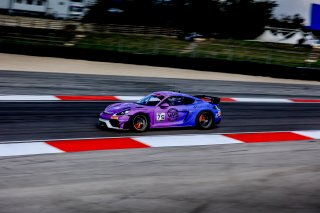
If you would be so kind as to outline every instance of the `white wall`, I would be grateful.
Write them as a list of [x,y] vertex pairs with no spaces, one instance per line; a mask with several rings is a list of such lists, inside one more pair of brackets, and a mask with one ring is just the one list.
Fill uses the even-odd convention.
[[67,18],[69,14],[68,15],[69,4],[69,0],[50,0],[48,1],[47,12],[48,14],[52,15],[57,18]]
[[[88,10],[84,7],[96,2],[96,0],[83,0],[80,2],[69,0],[46,0],[43,5],[38,5],[36,4],[36,0],[33,0],[33,4],[27,4],[27,0],[22,0],[21,3],[17,3],[16,0],[4,0],[0,0],[0,8],[6,9],[10,9],[10,2],[12,1],[12,7],[11,9],[15,10],[19,10],[37,12],[45,13],[47,15],[51,15],[57,18],[67,19],[73,17],[82,17],[87,11]],[[83,10],[79,11],[70,11],[70,6],[74,6],[83,7]]]
[[12,9],[15,10],[20,10],[36,12],[45,12],[46,8],[46,3],[45,3],[42,5],[36,5],[36,1],[33,1],[33,4],[28,4],[27,5],[26,0],[24,1],[21,2],[23,3],[17,3],[14,1],[12,5]]
[[10,5],[10,0],[0,0],[0,9],[9,9]]

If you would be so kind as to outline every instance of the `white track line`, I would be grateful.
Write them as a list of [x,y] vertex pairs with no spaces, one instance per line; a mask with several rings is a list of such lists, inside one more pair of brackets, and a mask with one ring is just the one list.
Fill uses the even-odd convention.
[[136,101],[141,99],[142,98],[144,97],[142,96],[115,96],[117,99],[125,101]]
[[243,142],[233,139],[220,135],[190,135],[188,136],[164,136],[154,137],[150,136],[140,137],[133,137],[133,139],[143,143],[151,147],[167,147],[186,146],[194,146],[207,145],[228,144],[242,143]]
[[254,102],[271,103],[291,103],[294,102],[288,99],[279,99],[263,98],[231,98],[233,99],[237,102]]
[[0,97],[0,101],[59,101],[60,99],[55,96],[49,95],[1,95]]
[[320,139],[320,131],[315,130],[313,131],[293,131],[293,133],[299,134],[304,136],[316,139]]
[[8,156],[27,155],[45,154],[54,153],[63,153],[63,151],[62,151],[43,142],[44,143],[29,143],[9,144],[0,144],[0,156]]

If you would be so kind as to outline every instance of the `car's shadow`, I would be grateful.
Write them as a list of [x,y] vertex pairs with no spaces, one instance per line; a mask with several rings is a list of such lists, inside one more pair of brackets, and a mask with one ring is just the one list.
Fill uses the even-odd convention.
[[211,130],[211,131],[214,129],[219,129],[219,126],[215,126],[214,128],[210,129],[201,129],[203,130],[198,129],[195,127],[178,127],[162,128],[148,129],[147,131],[143,132],[136,132],[129,130],[115,129],[111,129],[106,127],[100,128],[96,125],[97,129],[99,129],[102,131],[110,132],[115,133],[125,133],[127,134],[132,133],[136,135],[148,135],[148,133],[156,133],[154,134],[161,133],[159,134],[168,133],[166,134],[176,133],[176,131],[181,131],[181,135],[182,133],[183,135],[184,131],[189,131],[188,134],[191,131],[197,133],[205,133]]

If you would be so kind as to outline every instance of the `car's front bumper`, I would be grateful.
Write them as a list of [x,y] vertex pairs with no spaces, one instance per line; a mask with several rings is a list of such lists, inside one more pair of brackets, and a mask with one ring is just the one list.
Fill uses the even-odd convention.
[[128,129],[127,125],[129,120],[129,116],[125,115],[121,116],[116,116],[108,114],[101,113],[98,121],[100,126],[104,126],[111,129]]
[[99,126],[104,126],[111,129],[123,129],[119,127],[121,126],[120,125],[116,125],[112,123],[112,121],[99,118]]

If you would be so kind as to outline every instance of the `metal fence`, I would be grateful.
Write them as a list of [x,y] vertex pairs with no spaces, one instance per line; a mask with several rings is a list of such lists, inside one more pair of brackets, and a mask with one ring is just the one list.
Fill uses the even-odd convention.
[[99,24],[101,25],[90,23],[83,23],[75,21],[55,20],[49,19],[35,18],[19,16],[12,16],[0,15],[0,26],[19,27],[40,29],[61,30],[68,28],[70,26],[74,26],[74,31],[85,32],[108,33],[136,34],[142,34],[164,36],[178,36],[182,31],[175,28],[156,27],[146,26],[119,25],[113,24]]
[[54,20],[48,19],[32,18],[30,17],[16,16],[0,15],[0,26],[17,27],[31,28],[40,29],[48,29],[61,30],[65,28],[65,26],[72,24],[77,24],[76,22],[70,21]]

